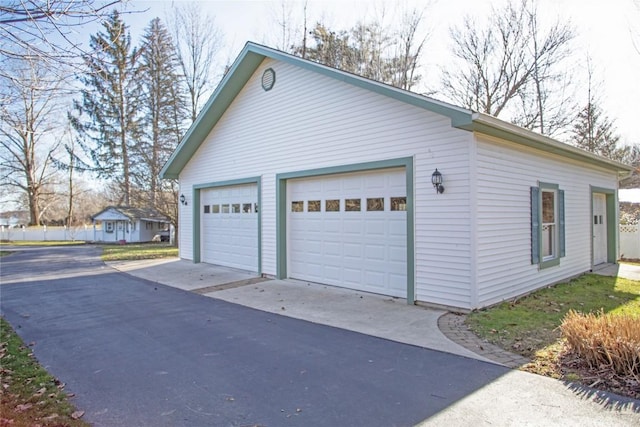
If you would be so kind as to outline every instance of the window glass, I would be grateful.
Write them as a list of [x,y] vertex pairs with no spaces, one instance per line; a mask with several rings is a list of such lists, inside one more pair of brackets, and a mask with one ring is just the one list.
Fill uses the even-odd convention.
[[232,204],[232,213],[240,213],[240,204]]
[[326,200],[325,203],[325,212],[339,212],[340,210],[340,201],[339,199],[336,199],[332,200]]
[[212,213],[216,214],[219,213],[220,213],[220,205],[219,205],[215,204],[217,205],[212,205]]
[[302,201],[292,201],[291,206],[291,212],[303,212],[304,210],[304,202]]
[[361,199],[345,199],[345,211],[361,211]]
[[242,212],[245,213],[251,213],[251,203],[244,203],[242,206]]
[[551,223],[555,222],[555,193],[550,191],[542,191],[542,203],[543,223]]
[[556,254],[556,225],[555,220],[556,216],[555,199],[555,192],[551,191],[543,191],[542,192],[542,254],[543,260],[555,258]]
[[229,213],[229,204],[222,204],[221,207],[221,213]]
[[406,197],[391,197],[391,210],[394,211],[406,211]]
[[308,212],[320,212],[321,210],[321,201],[319,200],[311,200],[309,201],[308,202]]
[[384,198],[367,198],[367,211],[384,211]]
[[204,213],[206,214],[210,213],[210,206],[208,205],[204,205]]

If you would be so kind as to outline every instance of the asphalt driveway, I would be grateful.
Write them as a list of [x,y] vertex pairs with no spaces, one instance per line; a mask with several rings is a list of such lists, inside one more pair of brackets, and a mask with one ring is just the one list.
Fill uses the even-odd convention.
[[67,384],[66,389],[76,394],[75,404],[86,412],[85,419],[98,426],[242,426],[249,425],[278,426],[289,425],[312,426],[375,426],[414,425],[507,372],[505,367],[276,315],[156,284],[111,270],[98,261],[92,248],[35,248],[2,258],[2,313],[27,343],[33,343],[34,354],[49,371]]
[[98,260],[98,249],[86,247],[29,248],[0,259],[0,310],[26,343],[31,343],[37,358],[51,373],[67,384],[66,390],[75,393],[74,404],[86,412],[84,420],[98,426],[406,426],[424,422],[435,425],[479,425],[501,420],[503,424],[552,424],[560,422],[566,425],[634,425],[637,420],[637,403],[578,389],[568,391],[555,381],[478,360],[396,342],[261,311],[163,285],[115,271]]

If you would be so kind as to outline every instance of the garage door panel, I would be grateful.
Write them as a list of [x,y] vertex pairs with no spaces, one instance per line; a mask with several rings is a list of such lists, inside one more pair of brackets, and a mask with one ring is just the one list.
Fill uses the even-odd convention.
[[[404,168],[400,169],[335,175],[287,181],[288,213],[287,219],[289,276],[291,277],[401,297],[406,296],[406,212],[392,210],[392,197],[405,198],[395,202],[395,208],[406,199],[406,180]],[[346,211],[346,205],[352,206],[351,198],[360,203],[360,211]],[[292,212],[292,201],[299,201],[296,210],[303,206],[303,212]],[[320,211],[309,212],[309,201],[313,201],[314,209],[320,203]],[[315,242],[322,242],[322,250],[319,255]],[[336,204],[334,200],[338,200],[339,210],[334,211]]]
[[202,206],[212,206],[209,212],[201,214],[201,258],[203,262],[232,267],[252,271],[258,271],[258,215],[253,207],[257,202],[257,184],[252,184],[241,185],[201,190],[201,212],[205,212]]

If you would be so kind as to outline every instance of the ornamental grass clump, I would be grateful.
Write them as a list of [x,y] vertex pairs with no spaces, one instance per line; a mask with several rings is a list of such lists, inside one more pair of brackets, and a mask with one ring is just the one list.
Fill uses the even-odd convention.
[[599,369],[612,369],[617,375],[640,381],[640,317],[628,314],[606,314],[602,312],[585,314],[570,310],[565,316],[560,327],[561,332],[566,341],[570,351],[589,365],[590,368]]

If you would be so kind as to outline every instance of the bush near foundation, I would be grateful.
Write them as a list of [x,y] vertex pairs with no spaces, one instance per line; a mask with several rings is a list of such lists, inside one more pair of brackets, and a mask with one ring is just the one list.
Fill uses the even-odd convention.
[[602,312],[585,314],[570,310],[565,316],[560,326],[560,330],[571,352],[593,369],[610,369],[619,376],[640,383],[640,317],[628,314],[606,314]]

